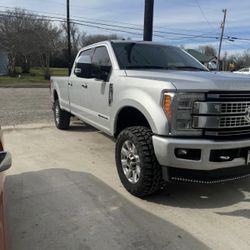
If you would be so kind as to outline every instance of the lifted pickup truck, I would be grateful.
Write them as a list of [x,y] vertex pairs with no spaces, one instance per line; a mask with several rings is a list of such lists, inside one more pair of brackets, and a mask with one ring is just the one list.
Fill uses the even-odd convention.
[[60,129],[68,129],[72,115],[106,133],[116,138],[116,164],[120,179],[126,189],[135,196],[144,196],[154,193],[167,181],[186,181],[202,183],[213,183],[235,179],[250,175],[250,78],[240,76],[230,73],[211,72],[186,52],[176,47],[168,46],[150,42],[118,41],[105,41],[84,48],[80,50],[75,60],[70,77],[51,77],[51,97],[54,109],[55,125]]

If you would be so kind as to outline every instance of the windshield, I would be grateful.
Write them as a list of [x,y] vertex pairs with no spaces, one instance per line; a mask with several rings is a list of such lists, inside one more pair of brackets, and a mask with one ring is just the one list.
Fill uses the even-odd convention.
[[155,44],[135,43],[129,43],[112,43],[119,65],[121,69],[131,69],[135,68],[140,69],[146,68],[157,69],[163,69],[186,70],[191,70],[208,71],[205,67],[179,48],[175,47]]

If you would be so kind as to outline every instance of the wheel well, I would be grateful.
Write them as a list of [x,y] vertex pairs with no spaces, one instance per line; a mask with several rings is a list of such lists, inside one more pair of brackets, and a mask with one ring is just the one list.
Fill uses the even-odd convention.
[[54,100],[55,101],[59,99],[58,96],[56,89],[53,94]]
[[150,128],[150,126],[146,118],[138,109],[131,107],[124,107],[119,113],[116,122],[115,133],[115,137],[117,137],[121,131],[128,127],[135,126],[144,126]]

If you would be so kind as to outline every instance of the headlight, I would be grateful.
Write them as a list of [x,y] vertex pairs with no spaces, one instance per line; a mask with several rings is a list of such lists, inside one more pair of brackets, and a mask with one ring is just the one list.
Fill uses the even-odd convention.
[[205,95],[201,93],[165,93],[163,100],[163,108],[167,116],[170,130],[169,135],[177,135],[194,136],[202,134],[202,130],[192,128],[192,120],[193,106],[194,102],[199,101],[205,101]]

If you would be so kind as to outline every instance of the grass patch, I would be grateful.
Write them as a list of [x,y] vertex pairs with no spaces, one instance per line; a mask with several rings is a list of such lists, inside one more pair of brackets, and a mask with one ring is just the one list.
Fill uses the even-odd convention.
[[[49,87],[49,83],[47,79],[46,81],[44,78],[42,69],[37,67],[35,68],[31,68],[30,73],[28,74],[20,74],[21,70],[20,67],[17,67],[16,70],[18,74],[16,77],[4,76],[0,76],[0,87]],[[52,68],[50,69],[52,77],[53,76],[67,76],[68,71],[67,68]]]

